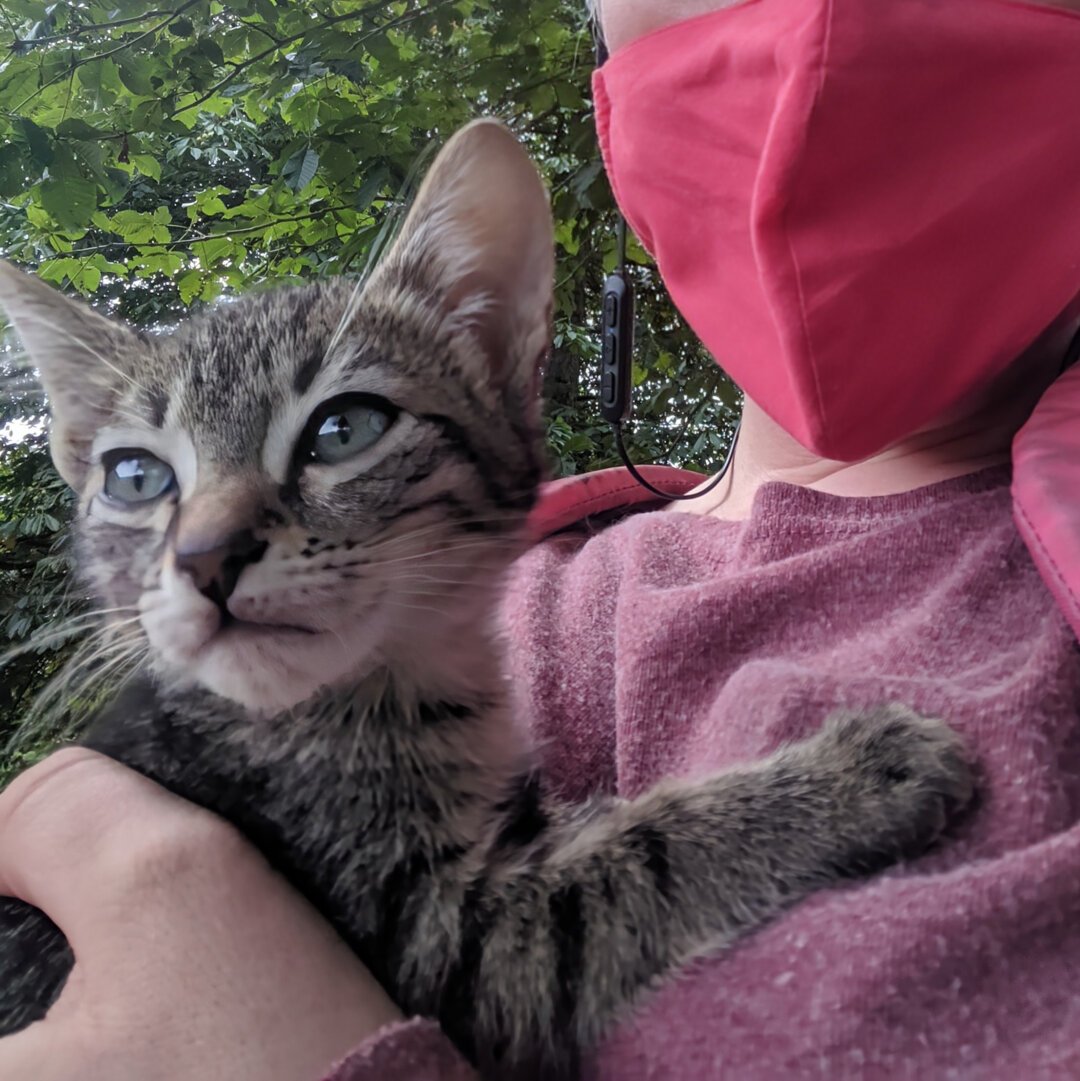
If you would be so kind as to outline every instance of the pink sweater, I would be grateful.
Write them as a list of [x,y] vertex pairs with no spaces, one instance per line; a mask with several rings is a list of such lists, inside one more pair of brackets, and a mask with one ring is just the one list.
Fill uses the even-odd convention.
[[[1007,468],[998,468],[901,495],[845,499],[778,482],[760,489],[750,519],[737,523],[665,511],[636,514],[596,534],[559,535],[535,548],[519,564],[507,608],[517,682],[555,787],[570,800],[600,788],[632,797],[666,775],[692,776],[755,759],[817,727],[832,708],[897,700],[948,719],[969,744],[981,767],[980,804],[937,852],[867,882],[822,892],[726,954],[703,960],[663,985],[599,1050],[584,1070],[587,1081],[654,1081],[913,1078],[1018,1081],[1080,1077],[1080,653],[1011,523]],[[471,1074],[430,1022],[416,1021],[378,1033],[331,1075],[332,1081],[457,1081]]]

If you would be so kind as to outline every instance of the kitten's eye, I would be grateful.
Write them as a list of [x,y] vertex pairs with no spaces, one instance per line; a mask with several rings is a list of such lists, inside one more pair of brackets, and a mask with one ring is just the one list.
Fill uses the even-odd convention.
[[145,450],[135,449],[120,449],[107,452],[103,457],[102,462],[106,472],[104,491],[108,497],[120,503],[131,504],[147,503],[158,498],[173,487],[175,480],[173,471],[167,464]]
[[392,424],[398,412],[397,408],[385,400],[371,395],[347,394],[334,398],[319,406],[307,424],[301,446],[302,453],[311,459],[328,464],[334,464],[354,457],[377,442]]

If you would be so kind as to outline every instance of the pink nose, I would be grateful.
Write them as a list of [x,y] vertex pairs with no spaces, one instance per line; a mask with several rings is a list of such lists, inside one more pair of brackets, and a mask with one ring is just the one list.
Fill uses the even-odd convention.
[[178,549],[175,553],[176,569],[188,575],[197,589],[222,606],[232,593],[241,574],[246,567],[260,560],[268,547],[267,542],[258,540],[250,530],[240,530],[212,546],[189,550]]

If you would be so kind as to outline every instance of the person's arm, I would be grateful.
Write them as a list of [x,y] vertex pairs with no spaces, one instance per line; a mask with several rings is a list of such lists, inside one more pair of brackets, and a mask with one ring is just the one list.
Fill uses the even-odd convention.
[[102,756],[77,748],[57,753],[15,780],[0,796],[0,895],[16,896],[44,910],[66,933],[78,961],[48,1018],[0,1041],[0,1077],[56,1081],[203,1081],[210,1077],[231,1081],[368,1081],[457,1080],[470,1074],[437,1029],[428,1022],[408,1022],[324,920],[229,825]]

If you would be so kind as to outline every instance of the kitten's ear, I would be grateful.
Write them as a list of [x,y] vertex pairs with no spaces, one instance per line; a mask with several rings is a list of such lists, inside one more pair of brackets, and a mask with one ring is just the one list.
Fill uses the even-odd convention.
[[436,294],[445,316],[469,328],[479,339],[496,377],[533,379],[537,365],[549,346],[554,274],[553,229],[548,197],[538,172],[516,138],[498,120],[476,120],[457,132],[440,151],[423,182],[394,246],[376,270],[366,292],[366,300],[427,290]]
[[87,453],[96,432],[108,416],[119,391],[132,379],[124,372],[138,353],[141,338],[133,331],[98,314],[84,304],[69,299],[34,276],[0,261],[0,304],[19,335],[32,362],[39,372],[51,409],[50,442],[53,460],[62,477],[77,490],[85,477]]

